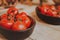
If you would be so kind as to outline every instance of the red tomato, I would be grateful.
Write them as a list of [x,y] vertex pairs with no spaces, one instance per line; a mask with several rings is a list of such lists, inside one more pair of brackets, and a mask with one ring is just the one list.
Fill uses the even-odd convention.
[[46,13],[46,15],[50,16],[54,16],[53,15],[52,11],[53,12],[50,8]]
[[41,13],[44,14],[48,11],[49,7],[38,7]]
[[10,15],[14,15],[18,14],[18,10],[14,7],[12,7],[8,9],[7,13]]
[[0,22],[2,27],[6,29],[11,29],[12,26],[14,22],[14,20],[12,20],[2,19],[1,22]]
[[28,29],[27,28],[23,22],[17,21],[13,24],[12,30],[16,31],[20,31]]
[[7,19],[7,14],[3,14],[2,16],[1,14],[1,19]]
[[53,11],[50,9],[49,9],[46,14],[46,15],[51,16],[52,16],[56,17],[57,13],[57,11]]
[[59,13],[57,11],[53,11],[52,13],[54,17],[57,17],[57,13]]
[[29,17],[24,13],[22,13],[16,16],[18,21],[19,19],[23,22],[25,23],[26,27],[30,27],[31,23],[31,21]]
[[40,12],[44,13],[45,14],[44,8],[42,7],[38,7]]
[[46,15],[49,16],[57,17],[57,13],[58,13],[55,7],[56,6],[51,5],[51,6],[43,4],[42,6],[38,7],[41,13]]
[[28,15],[24,12],[21,13],[17,15],[16,16],[17,20],[19,18],[21,18],[21,16],[26,16]]
[[30,27],[31,23],[31,21],[27,16],[23,17],[22,15],[22,17],[24,21],[23,22],[25,23],[26,27]]

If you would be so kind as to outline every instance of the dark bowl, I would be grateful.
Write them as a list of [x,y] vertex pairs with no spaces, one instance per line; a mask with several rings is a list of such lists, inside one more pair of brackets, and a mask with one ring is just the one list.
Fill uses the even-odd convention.
[[42,14],[38,8],[37,6],[36,11],[37,16],[45,22],[49,24],[58,25],[60,25],[60,18],[59,17],[55,17],[44,15]]
[[32,21],[31,25],[29,26],[31,27],[23,31],[17,31],[7,30],[1,27],[0,28],[0,32],[3,36],[9,40],[23,40],[30,36],[32,33],[34,29],[36,23],[34,19],[28,16]]

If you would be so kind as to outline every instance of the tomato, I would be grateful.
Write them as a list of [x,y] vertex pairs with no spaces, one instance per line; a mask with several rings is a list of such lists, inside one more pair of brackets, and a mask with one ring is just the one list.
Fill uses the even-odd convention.
[[30,27],[31,23],[31,20],[26,16],[24,17],[22,17],[24,21],[23,22],[25,23],[26,27]]
[[14,15],[18,14],[18,10],[14,7],[10,7],[7,12],[8,14],[13,16]]
[[49,9],[46,13],[46,15],[51,16],[53,16],[52,12],[53,11]]
[[26,27],[29,27],[31,25],[31,21],[29,17],[24,13],[22,13],[16,16],[18,21],[20,19],[23,23],[24,21],[24,25],[25,23]]
[[53,11],[50,9],[49,9],[46,14],[46,15],[51,16],[52,16],[56,17],[57,13],[57,11]]
[[[52,5],[42,4],[42,6],[38,6],[39,11],[43,14],[49,16],[56,17],[60,15],[59,12],[60,14],[60,5],[55,7],[56,6]],[[56,7],[57,7],[57,8],[56,9]]]
[[13,25],[12,30],[15,31],[22,31],[27,29],[27,28],[24,24],[24,23],[20,21],[16,21]]
[[28,15],[24,12],[23,12],[21,13],[20,13],[17,15],[16,16],[17,20],[19,18],[21,18],[21,16],[26,16]]
[[14,21],[13,19],[7,20],[9,19],[1,19],[1,23],[0,21],[2,27],[6,29],[11,29],[12,25],[13,25]]
[[7,19],[7,14],[2,14],[1,17],[1,19]]
[[57,17],[58,12],[57,11],[53,11],[52,13],[54,17]]
[[44,14],[48,11],[49,7],[43,6],[39,7],[38,7],[41,13]]
[[22,16],[21,18],[25,24],[27,28],[28,27],[29,27],[31,23],[31,20],[26,16]]

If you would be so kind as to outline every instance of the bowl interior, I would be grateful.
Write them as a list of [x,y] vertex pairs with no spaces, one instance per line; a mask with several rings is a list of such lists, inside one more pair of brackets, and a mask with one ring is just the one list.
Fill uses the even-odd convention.
[[[37,6],[36,11],[37,11],[41,14],[48,17],[56,18],[60,18],[60,17],[56,17],[47,15],[46,14],[42,14],[41,9],[40,11],[38,7]],[[57,6],[60,4],[53,5],[56,7],[57,10]]]
[[30,28],[34,28],[33,27],[36,23],[34,19],[32,17],[28,16],[30,18],[31,22],[30,27],[25,30],[21,31],[23,30],[18,31],[14,31],[6,29],[2,27],[0,27],[1,28],[8,31],[17,32],[22,32],[32,29]]

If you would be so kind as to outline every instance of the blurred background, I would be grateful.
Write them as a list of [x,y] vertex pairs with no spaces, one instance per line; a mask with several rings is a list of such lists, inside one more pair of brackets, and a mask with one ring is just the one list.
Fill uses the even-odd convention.
[[[26,4],[26,5],[30,5],[31,6],[33,4],[33,5],[39,5],[40,4],[40,0],[0,0],[0,9],[2,9],[2,8],[7,8],[11,6],[16,6],[19,2],[20,4]],[[60,0],[43,0],[43,1],[47,1],[47,3],[49,3],[49,4],[54,4],[54,2],[56,2],[59,3]],[[53,1],[55,1],[53,2]]]
[[7,8],[11,6],[16,6],[18,3],[23,4],[30,5],[35,4],[39,4],[41,2],[38,0],[0,0],[0,9],[5,8]]

